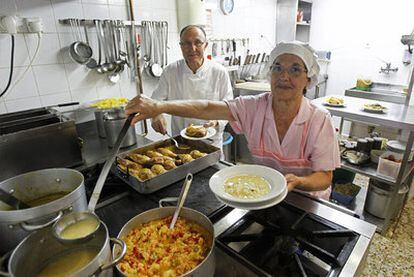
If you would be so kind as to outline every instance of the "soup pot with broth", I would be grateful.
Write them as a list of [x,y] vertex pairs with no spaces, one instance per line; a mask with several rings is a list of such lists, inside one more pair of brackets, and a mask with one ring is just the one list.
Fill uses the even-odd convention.
[[24,209],[17,209],[6,204],[0,201],[0,255],[12,250],[19,242],[31,232],[51,225],[65,213],[71,211],[83,211],[87,209],[87,204],[84,183],[84,178],[82,174],[76,170],[64,168],[52,168],[28,172],[0,182],[0,187],[7,192],[13,192],[14,196],[29,205],[32,208]]
[[[2,274],[15,277],[32,276],[44,277],[75,276],[79,277],[88,276],[113,276],[113,272],[112,268],[122,259],[126,251],[125,243],[121,240],[113,238],[109,238],[108,230],[105,224],[101,222],[100,227],[91,240],[81,244],[71,245],[61,244],[53,235],[50,227],[42,229],[32,233],[27,237],[16,247],[12,253],[8,263],[8,273],[0,272]],[[117,245],[121,250],[112,260],[110,241]]]

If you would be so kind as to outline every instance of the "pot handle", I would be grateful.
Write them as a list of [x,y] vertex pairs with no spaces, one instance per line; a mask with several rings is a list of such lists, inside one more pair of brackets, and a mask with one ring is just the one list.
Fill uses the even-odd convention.
[[117,257],[110,262],[109,264],[103,265],[100,267],[100,271],[103,271],[113,267],[121,261],[124,257],[126,253],[127,249],[127,247],[124,241],[120,239],[116,238],[110,238],[111,241],[115,244],[119,245],[121,248],[121,252],[118,257]]
[[7,267],[5,264],[3,267],[3,265],[11,255],[13,251],[14,250],[10,251],[5,254],[1,257],[0,258],[0,276],[11,276],[8,272],[2,271],[1,268],[7,268]]
[[159,200],[159,207],[165,207],[164,203],[169,202],[176,202],[178,201],[178,197],[165,197],[167,198],[163,198]]
[[51,225],[61,218],[63,215],[63,211],[59,211],[58,215],[54,218],[48,222],[47,222],[44,224],[36,225],[32,225],[25,222],[20,223],[21,226],[24,230],[29,232],[37,230],[42,229]]

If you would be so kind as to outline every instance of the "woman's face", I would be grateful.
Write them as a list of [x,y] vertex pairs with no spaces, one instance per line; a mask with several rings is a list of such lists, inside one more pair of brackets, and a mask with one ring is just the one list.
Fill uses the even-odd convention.
[[302,59],[295,55],[291,54],[283,54],[278,56],[274,62],[271,69],[271,87],[272,93],[280,99],[286,100],[298,97],[303,95],[303,91],[311,80],[307,76],[307,71]]

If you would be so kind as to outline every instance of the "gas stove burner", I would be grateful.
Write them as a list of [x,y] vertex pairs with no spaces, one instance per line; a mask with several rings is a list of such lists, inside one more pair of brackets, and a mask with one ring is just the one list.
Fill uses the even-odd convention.
[[[105,181],[104,187],[102,189],[99,201],[99,203],[103,202],[120,195],[125,195],[130,189],[122,183],[119,178],[114,175],[110,172],[107,177]],[[84,176],[85,189],[88,201],[90,199],[103,166],[103,164],[97,164],[90,168],[83,170],[82,173]]]
[[302,211],[287,204],[283,203],[269,209],[257,211],[251,211],[221,234],[218,239],[229,250],[235,252],[237,257],[258,268],[268,274],[280,276],[336,276],[342,266],[343,266],[358,238],[358,234],[326,220]]

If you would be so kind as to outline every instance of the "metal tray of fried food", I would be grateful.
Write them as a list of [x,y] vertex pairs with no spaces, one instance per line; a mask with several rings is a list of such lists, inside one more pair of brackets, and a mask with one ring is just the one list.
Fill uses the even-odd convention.
[[[189,146],[190,150],[183,150],[177,149],[171,139],[155,142],[151,144],[125,152],[118,154],[117,158],[111,168],[111,171],[139,193],[146,194],[150,194],[185,178],[188,172],[194,174],[217,163],[220,158],[220,149],[205,142],[201,141],[186,140],[180,136],[174,137],[178,142]],[[119,164],[121,160],[119,159],[126,159],[130,161],[129,154],[139,154],[143,155],[150,150],[154,151],[160,147],[170,149],[176,154],[188,154],[193,150],[197,150],[207,155],[197,158],[189,162],[179,165],[175,168],[169,170],[164,173],[155,176],[147,180],[142,180],[130,173],[129,166],[125,170],[121,170]],[[146,168],[150,168],[151,164],[143,166]]]

